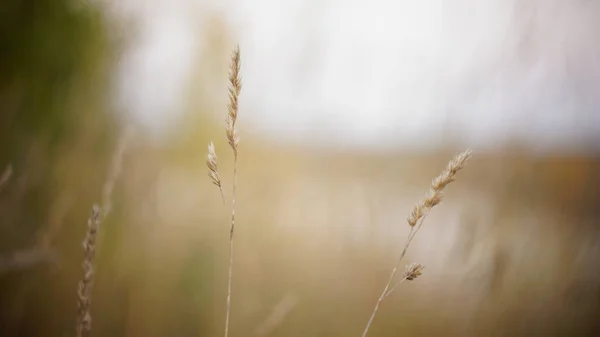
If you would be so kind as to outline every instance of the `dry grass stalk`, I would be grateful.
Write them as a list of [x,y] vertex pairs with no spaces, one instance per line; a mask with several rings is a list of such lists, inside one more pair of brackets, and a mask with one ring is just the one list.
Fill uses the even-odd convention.
[[444,188],[454,180],[456,174],[464,167],[467,160],[471,155],[471,150],[466,150],[453,158],[449,163],[444,171],[432,181],[432,185],[428,194],[424,200],[415,205],[410,215],[407,220],[410,228],[407,240],[394,268],[393,269],[385,286],[381,294],[376,303],[369,320],[363,332],[362,337],[366,336],[370,328],[384,298],[388,296],[405,280],[412,280],[421,274],[423,267],[422,265],[414,263],[406,267],[403,278],[392,287],[392,283],[411,242],[416,234],[422,226],[425,218],[431,209],[442,201],[442,192]]
[[296,306],[299,301],[299,298],[293,294],[286,294],[273,309],[271,313],[264,322],[261,323],[255,330],[255,335],[260,336],[266,336],[273,332],[276,328],[282,324],[282,323],[290,313]]
[[[58,260],[56,255],[49,245],[49,240],[38,240],[39,242],[32,248],[18,250],[7,255],[0,255],[0,274],[13,271],[34,267],[40,264],[49,263],[55,266],[58,266]],[[12,165],[8,164],[0,176],[0,193],[3,187],[9,182],[13,174]]]
[[[224,336],[228,336],[231,305],[231,290],[234,253],[235,212],[237,176],[237,163],[239,139],[237,132],[236,126],[239,104],[239,96],[242,87],[240,73],[241,64],[239,46],[236,46],[233,51],[229,73],[229,82],[230,80],[228,112],[225,128],[226,138],[234,154],[232,193],[232,201],[229,242],[229,256],[228,279]],[[207,166],[209,170],[209,176],[211,180],[220,190],[224,202],[224,198],[218,168],[217,156],[214,148],[214,144],[211,142],[208,147]]]
[[5,168],[0,176],[0,191],[1,191],[3,187],[10,179],[12,175],[12,165],[7,165],[7,167]]
[[229,253],[230,257],[229,261],[228,282],[225,329],[224,336],[228,336],[229,319],[231,304],[231,293],[232,275],[234,252],[234,241],[233,241],[235,226],[235,210],[236,196],[237,174],[237,159],[239,139],[237,132],[236,125],[238,110],[238,98],[241,90],[240,67],[240,53],[239,46],[235,46],[233,53],[229,79],[230,81],[229,96],[230,100],[229,104],[228,115],[226,123],[226,134],[228,142],[234,154],[232,193],[232,206],[230,228],[230,248]]
[[95,256],[97,236],[100,224],[101,209],[97,204],[92,207],[92,212],[88,221],[88,229],[83,243],[84,253],[84,261],[83,263],[84,275],[78,286],[78,316],[76,330],[76,336],[78,337],[89,336],[91,331],[91,314],[90,310],[91,300],[91,293],[94,277],[94,272],[93,263]]
[[40,264],[49,263],[57,266],[58,261],[54,252],[49,249],[42,249],[35,247],[34,248],[21,250],[12,253],[8,255],[0,255],[0,275],[17,270],[21,270],[37,266]]
[[107,178],[103,186],[102,195],[102,206],[103,215],[106,216],[112,211],[112,195],[116,181],[121,172],[123,158],[125,153],[134,134],[133,128],[129,125],[123,134],[120,138],[112,158]]
[[78,286],[78,316],[76,326],[76,337],[90,336],[91,331],[91,295],[94,276],[94,271],[93,264],[95,256],[98,233],[101,221],[101,217],[106,217],[111,210],[112,200],[111,201],[115,183],[119,176],[122,168],[123,157],[126,150],[133,135],[133,129],[129,127],[123,135],[120,140],[112,158],[107,178],[103,186],[102,193],[103,204],[101,209],[97,204],[93,205],[91,214],[88,220],[88,229],[83,243],[84,255],[84,260],[83,265],[84,275]]

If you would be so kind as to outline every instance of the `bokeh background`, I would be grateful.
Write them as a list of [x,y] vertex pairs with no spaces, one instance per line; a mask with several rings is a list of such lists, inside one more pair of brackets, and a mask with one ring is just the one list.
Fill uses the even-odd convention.
[[[82,244],[92,203],[112,204],[111,211],[101,223],[92,306],[94,336],[217,336],[223,333],[228,253],[229,209],[207,176],[205,163],[207,142],[215,142],[227,200],[231,189],[232,155],[224,138],[229,57],[236,43],[241,47],[243,84],[238,126],[240,135],[236,246],[230,335],[235,336],[359,336],[405,240],[409,212],[453,154],[471,147],[474,157],[447,190],[443,203],[434,209],[410,249],[406,261],[425,264],[424,276],[403,285],[385,301],[370,333],[374,336],[600,336],[600,228],[598,223],[600,194],[600,41],[594,35],[600,28],[600,3],[593,1],[530,0],[322,1],[3,0],[0,13],[0,336],[73,336],[75,328],[77,283],[82,276]],[[115,167],[120,168],[111,194],[105,189]]]

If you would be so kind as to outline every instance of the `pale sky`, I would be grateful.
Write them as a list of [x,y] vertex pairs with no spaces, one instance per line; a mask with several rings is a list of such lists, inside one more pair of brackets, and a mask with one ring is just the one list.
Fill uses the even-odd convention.
[[120,97],[127,110],[142,123],[157,132],[169,127],[178,117],[181,88],[193,59],[198,23],[208,9],[222,14],[242,49],[244,88],[241,100],[240,123],[277,137],[309,142],[336,143],[346,146],[379,146],[383,143],[398,147],[440,146],[449,133],[460,134],[465,147],[483,148],[514,137],[522,137],[535,147],[588,143],[600,144],[600,43],[600,4],[594,1],[558,0],[529,0],[529,6],[514,7],[517,0],[424,0],[416,1],[394,0],[231,0],[212,3],[187,0],[131,0],[125,10],[135,17],[140,26],[140,37],[125,56],[121,69]]

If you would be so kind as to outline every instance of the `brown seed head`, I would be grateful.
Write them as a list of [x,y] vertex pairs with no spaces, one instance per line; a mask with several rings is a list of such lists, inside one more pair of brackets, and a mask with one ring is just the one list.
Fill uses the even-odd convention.
[[423,274],[421,272],[424,268],[424,266],[420,264],[416,263],[412,263],[412,264],[406,266],[404,276],[405,279],[409,280],[413,280],[419,276]]

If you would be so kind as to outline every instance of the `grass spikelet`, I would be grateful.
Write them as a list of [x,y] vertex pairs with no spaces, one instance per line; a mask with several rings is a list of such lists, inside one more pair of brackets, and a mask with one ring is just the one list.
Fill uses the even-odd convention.
[[222,198],[223,203],[225,204],[225,200],[221,182],[219,173],[218,168],[218,159],[215,150],[213,142],[211,141],[208,146],[208,151],[206,164],[208,168],[208,175],[211,179],[212,183],[218,187]]
[[91,302],[91,294],[94,277],[94,269],[93,265],[96,249],[96,243],[100,222],[101,211],[99,205],[93,205],[91,214],[88,220],[88,229],[83,243],[84,255],[84,260],[83,264],[84,274],[78,285],[78,301],[77,305],[78,311],[78,316],[76,328],[76,336],[79,337],[89,336],[91,331],[91,314],[90,310]]
[[423,274],[421,272],[424,268],[424,266],[420,264],[416,263],[412,263],[412,264],[406,266],[405,272],[404,274],[404,278],[408,280],[413,280],[419,276]]
[[439,175],[433,179],[431,187],[426,198],[416,205],[415,205],[411,214],[407,219],[409,226],[414,227],[416,226],[420,219],[424,218],[430,210],[441,202],[443,197],[442,192],[447,185],[454,181],[456,173],[464,167],[466,162],[471,154],[471,150],[467,150],[455,156],[448,164],[445,170]]
[[240,59],[240,51],[239,46],[236,46],[232,53],[229,74],[230,87],[229,88],[229,97],[228,114],[226,120],[226,137],[228,142],[234,153],[234,156],[237,156],[237,150],[239,142],[236,126],[239,104],[239,96],[242,87],[240,73],[241,64]]
[[424,266],[418,263],[413,263],[409,265],[406,265],[404,275],[403,273],[403,278],[397,283],[389,290],[386,292],[385,297],[389,296],[396,288],[406,280],[412,281],[413,280],[419,276],[423,274],[421,272],[424,268]]

